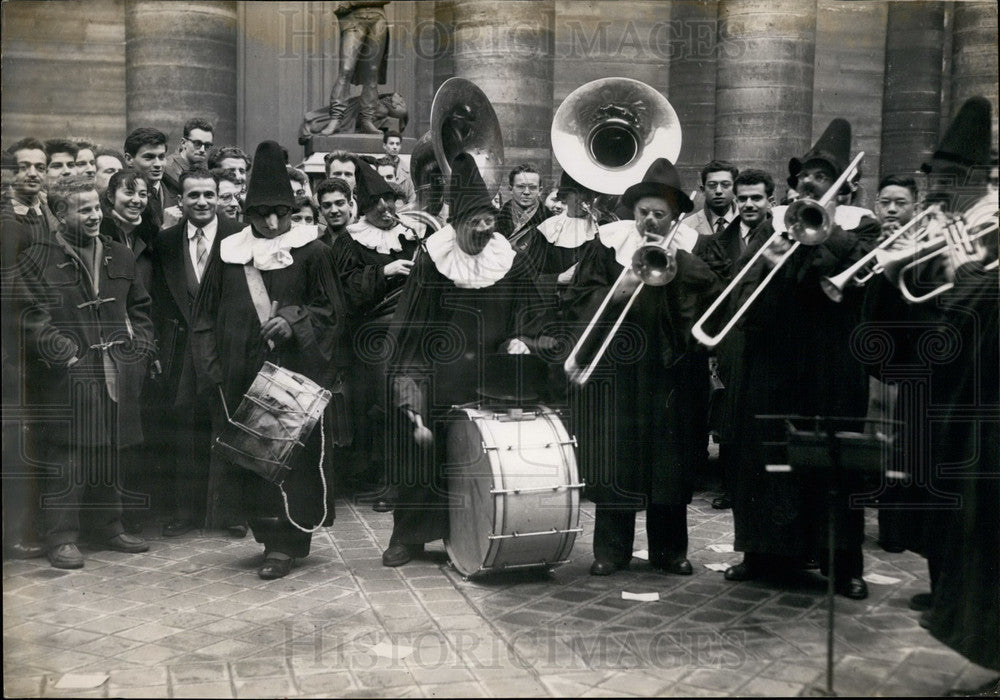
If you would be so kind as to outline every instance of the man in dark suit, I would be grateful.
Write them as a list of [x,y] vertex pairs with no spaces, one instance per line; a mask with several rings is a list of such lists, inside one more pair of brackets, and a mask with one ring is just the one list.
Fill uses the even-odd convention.
[[147,178],[149,185],[148,201],[146,210],[143,215],[144,219],[155,224],[158,229],[163,226],[163,210],[176,204],[175,198],[163,184],[167,149],[167,136],[156,128],[140,127],[129,133],[124,143],[125,165],[138,170]]
[[182,173],[179,180],[182,221],[160,232],[154,244],[155,254],[152,288],[154,310],[153,314],[162,365],[162,385],[164,402],[168,407],[163,426],[174,449],[168,461],[168,477],[173,482],[176,501],[173,519],[163,525],[163,535],[169,537],[181,535],[195,527],[197,518],[203,519],[206,501],[211,439],[211,420],[207,402],[197,395],[188,333],[193,305],[209,260],[217,256],[221,239],[243,229],[242,224],[217,214],[218,181],[208,170],[198,168]]

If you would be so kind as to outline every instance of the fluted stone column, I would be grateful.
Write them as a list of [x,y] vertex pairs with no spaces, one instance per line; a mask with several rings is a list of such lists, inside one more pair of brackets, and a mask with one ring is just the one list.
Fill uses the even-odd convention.
[[931,154],[938,139],[940,116],[941,69],[945,27],[945,4],[938,2],[889,3],[886,43],[885,76],[882,121],[882,174],[912,172]]
[[716,98],[715,157],[735,162],[740,168],[757,167],[769,170],[780,184],[784,182],[789,157],[804,154],[811,144],[816,23],[816,0],[776,3],[769,0],[722,0],[719,5],[719,29]]
[[982,95],[989,99],[992,106],[992,124],[994,140],[998,129],[998,53],[997,49],[998,31],[998,4],[990,0],[985,2],[965,2],[955,3],[953,36],[952,69],[951,116],[955,115],[962,104],[971,96]]
[[127,129],[131,130],[139,126],[153,126],[166,132],[169,139],[168,150],[173,150],[181,138],[184,121],[192,117],[203,116],[215,124],[215,141],[219,144],[233,144],[236,140],[237,83],[236,76],[237,41],[236,25],[237,2],[160,2],[152,0],[130,0],[125,7]]
[[489,3],[478,0],[454,0],[454,75],[472,81],[484,91],[497,113],[503,134],[506,165],[512,166],[522,162],[531,162],[543,173],[549,172],[551,156],[549,136],[552,118],[553,80],[553,42],[554,0]]

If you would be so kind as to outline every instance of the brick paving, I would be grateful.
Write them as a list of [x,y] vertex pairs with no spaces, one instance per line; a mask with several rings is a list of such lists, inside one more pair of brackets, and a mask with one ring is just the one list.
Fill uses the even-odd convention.
[[[178,697],[797,696],[825,683],[825,583],[814,571],[780,583],[730,583],[705,565],[735,563],[741,555],[719,550],[732,542],[732,512],[710,509],[711,493],[699,492],[690,508],[692,578],[658,574],[636,559],[630,570],[606,578],[589,577],[593,506],[585,502],[580,515],[585,534],[577,541],[571,562],[552,571],[518,571],[465,580],[450,567],[442,544],[432,544],[424,557],[396,570],[383,567],[379,557],[389,538],[392,516],[346,500],[338,504],[336,526],[315,536],[313,554],[282,580],[264,583],[255,576],[262,550],[250,537],[238,541],[216,532],[194,532],[175,540],[153,539],[148,555],[87,551],[84,570],[56,571],[40,560],[3,563],[4,690],[7,697]],[[911,553],[885,554],[872,540],[876,519],[869,513],[865,571],[900,580],[893,584],[872,584],[866,601],[837,600],[835,689],[840,695],[931,696],[984,683],[992,676],[936,642],[918,624],[918,614],[907,609],[908,596],[927,588],[925,562]],[[656,603],[622,600],[621,592],[660,593]],[[635,546],[646,547],[641,530]]]

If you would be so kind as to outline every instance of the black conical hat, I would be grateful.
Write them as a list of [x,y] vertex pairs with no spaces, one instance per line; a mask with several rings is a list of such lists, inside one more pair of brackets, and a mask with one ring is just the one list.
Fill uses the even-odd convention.
[[355,194],[359,209],[359,213],[363,215],[379,203],[379,199],[385,199],[392,202],[395,198],[395,193],[387,182],[377,172],[371,165],[360,159],[356,159],[356,185]]
[[829,164],[834,170],[834,175],[839,176],[850,163],[850,153],[852,137],[851,123],[841,118],[836,118],[830,122],[826,129],[813,146],[802,158],[792,158],[789,162],[789,175],[797,177],[805,163],[815,160],[820,160]]
[[934,168],[934,161],[944,161],[950,164],[957,164],[965,166],[988,165],[991,161],[991,104],[985,97],[975,96],[967,100],[961,107],[949,126],[933,155],[931,163],[924,163],[920,168],[925,172],[931,172]]
[[693,211],[693,203],[689,197],[682,188],[678,171],[672,162],[665,158],[657,158],[647,170],[641,182],[629,187],[622,196],[622,203],[628,210],[632,209],[636,201],[646,196],[654,196],[676,201],[682,213]]
[[257,206],[283,206],[294,207],[294,197],[286,168],[287,162],[284,148],[274,141],[264,141],[258,145],[254,157],[244,207],[248,209]]
[[462,153],[451,163],[452,173],[450,186],[451,208],[451,218],[457,222],[475,212],[485,210],[495,213],[488,190],[473,157],[467,153]]

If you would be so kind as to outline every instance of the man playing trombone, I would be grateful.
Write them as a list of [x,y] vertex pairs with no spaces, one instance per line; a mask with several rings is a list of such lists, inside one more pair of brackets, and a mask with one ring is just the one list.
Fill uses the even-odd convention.
[[[867,382],[863,368],[851,352],[850,337],[858,321],[861,296],[853,289],[843,303],[835,304],[821,290],[820,279],[844,269],[871,249],[879,233],[878,223],[870,218],[839,213],[835,198],[858,162],[849,164],[851,126],[844,119],[835,119],[803,158],[790,160],[789,169],[797,179],[799,195],[815,200],[801,217],[786,217],[784,208],[776,208],[773,219],[759,226],[751,236],[745,272],[733,286],[737,293],[732,306],[744,315],[745,347],[742,370],[744,381],[735,412],[741,425],[733,499],[736,550],[745,552],[743,561],[725,571],[726,580],[741,581],[794,568],[817,556],[826,509],[816,475],[798,472],[785,475],[768,475],[763,467],[773,456],[765,453],[767,442],[778,440],[754,416],[765,414],[819,415],[836,417],[864,415],[867,401]],[[837,504],[836,585],[839,593],[857,600],[868,594],[862,574],[863,509],[848,510],[846,501]],[[787,228],[798,244],[772,232]],[[821,217],[818,226],[808,222]]]
[[[682,190],[676,168],[663,157],[652,164],[642,180],[625,190],[623,204],[635,217],[601,226],[597,237],[587,243],[567,293],[568,320],[580,329],[589,323],[566,366],[571,379],[580,385],[596,366],[595,385],[577,395],[574,408],[581,445],[579,452],[588,497],[596,503],[593,575],[608,575],[627,567],[632,557],[636,512],[645,509],[650,566],[670,573],[689,576],[693,569],[686,557],[688,543],[686,509],[692,493],[691,404],[684,363],[690,342],[690,323],[722,285],[708,265],[690,253],[699,235],[676,221],[681,214],[692,211],[692,201]],[[619,315],[625,317],[604,362],[593,348],[603,339],[590,337],[593,330],[607,342],[608,328]],[[663,269],[647,270],[641,263],[645,250],[654,258],[657,249],[665,261]],[[658,285],[653,279],[672,267],[670,282]]]

